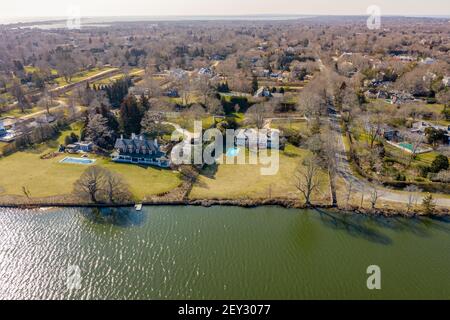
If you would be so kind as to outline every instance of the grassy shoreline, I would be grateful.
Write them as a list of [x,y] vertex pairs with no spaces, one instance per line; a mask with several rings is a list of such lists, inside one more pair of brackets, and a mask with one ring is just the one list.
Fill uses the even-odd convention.
[[[139,202],[145,206],[193,206],[204,207],[206,208],[215,206],[236,207],[248,208],[267,207],[278,207],[294,209],[307,209],[332,211],[341,214],[356,214],[367,215],[415,218],[420,217],[450,217],[450,211],[447,209],[439,209],[430,214],[426,214],[415,212],[406,213],[395,209],[381,208],[374,209],[333,207],[332,205],[322,204],[316,204],[312,206],[305,206],[303,202],[290,199],[277,199],[243,200],[229,199],[177,200],[156,200]],[[134,207],[135,203],[111,204],[104,204],[82,203],[78,201],[75,203],[66,202],[68,203],[25,203],[19,204],[3,203],[0,197],[0,208],[35,209],[58,208],[102,208],[115,207],[130,208]]]

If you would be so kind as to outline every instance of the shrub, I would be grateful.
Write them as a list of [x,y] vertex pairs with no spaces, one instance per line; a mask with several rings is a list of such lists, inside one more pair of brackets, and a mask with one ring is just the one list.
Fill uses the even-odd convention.
[[425,214],[431,214],[434,212],[436,205],[432,195],[431,194],[427,194],[429,195],[425,196],[422,202],[422,206]]
[[74,143],[78,142],[79,138],[76,134],[72,132],[71,134],[65,137],[65,144],[66,146]]
[[449,161],[447,157],[443,155],[438,155],[432,163],[430,168],[430,172],[437,173],[443,170],[447,170],[449,167]]
[[290,144],[295,145],[293,146],[299,147],[301,144],[303,140],[303,137],[298,130],[287,128],[281,128],[282,133],[283,131],[284,136]]
[[423,178],[427,178],[428,174],[430,171],[430,167],[422,165],[421,165],[417,167],[419,168],[418,169],[421,177]]

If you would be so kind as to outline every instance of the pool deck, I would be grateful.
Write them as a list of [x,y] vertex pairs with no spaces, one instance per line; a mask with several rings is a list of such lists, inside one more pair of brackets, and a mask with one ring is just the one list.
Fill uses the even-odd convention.
[[[389,141],[387,141],[387,143],[408,153],[412,154],[413,152],[411,149],[404,146],[406,144],[408,143],[404,142],[400,143],[396,143]],[[429,148],[425,149],[420,149],[416,151],[416,154],[422,154],[432,152],[433,150],[432,148]],[[404,145],[402,145],[403,143]],[[410,145],[409,143],[408,145]]]

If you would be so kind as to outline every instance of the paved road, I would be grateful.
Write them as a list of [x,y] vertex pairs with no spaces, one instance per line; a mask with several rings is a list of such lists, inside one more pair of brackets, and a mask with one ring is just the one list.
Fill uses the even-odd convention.
[[[19,117],[20,120],[25,120],[32,119],[38,117],[47,113],[47,111],[48,110],[44,109],[37,112],[29,114]],[[50,114],[52,111],[56,111],[67,108],[68,107],[66,103],[62,100],[56,100],[58,103],[58,105],[54,107],[49,108]],[[76,106],[77,111],[79,111],[82,109],[81,106]]]

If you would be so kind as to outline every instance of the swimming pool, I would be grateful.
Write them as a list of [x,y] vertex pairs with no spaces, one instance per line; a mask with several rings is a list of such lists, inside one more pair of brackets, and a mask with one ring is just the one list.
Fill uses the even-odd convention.
[[239,154],[240,150],[239,148],[229,148],[227,151],[226,156],[229,157],[235,157]]
[[402,147],[411,151],[413,151],[413,145],[409,143],[400,143],[399,145]]
[[96,160],[91,159],[79,158],[67,157],[60,161],[60,163],[73,164],[89,165],[95,163]]

